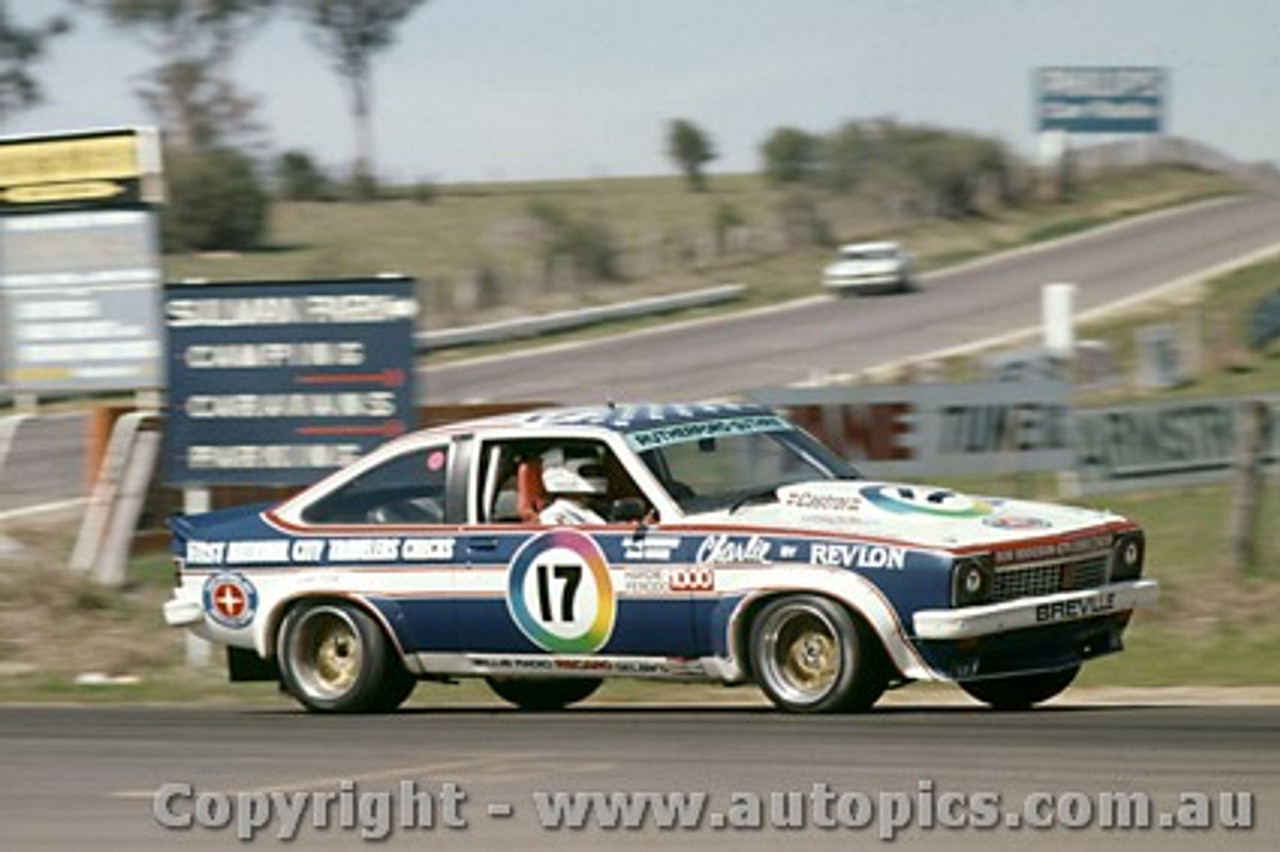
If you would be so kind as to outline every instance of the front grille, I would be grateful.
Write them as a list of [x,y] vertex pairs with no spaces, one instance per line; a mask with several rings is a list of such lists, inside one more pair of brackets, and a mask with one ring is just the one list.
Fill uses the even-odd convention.
[[1108,557],[1103,555],[1088,559],[1049,564],[1042,564],[1001,569],[996,572],[992,601],[999,602],[1026,597],[1048,595],[1060,592],[1094,588],[1105,584],[1107,580]]

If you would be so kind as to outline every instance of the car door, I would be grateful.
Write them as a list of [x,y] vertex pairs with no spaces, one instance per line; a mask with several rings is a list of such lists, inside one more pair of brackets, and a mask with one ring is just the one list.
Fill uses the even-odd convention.
[[442,440],[397,453],[326,494],[303,509],[302,516],[312,536],[321,536],[327,572],[340,571],[345,578],[342,589],[361,596],[377,609],[406,652],[447,650],[458,647],[456,616],[452,604],[459,574],[466,570],[466,557],[449,497],[449,481],[458,467],[452,443]]
[[468,569],[459,598],[458,627],[465,650],[477,653],[552,653],[572,655],[683,656],[693,648],[692,613],[688,595],[673,588],[652,558],[663,549],[643,545],[650,533],[639,520],[575,526],[549,526],[519,515],[520,495],[511,492],[518,487],[521,450],[516,441],[497,439],[480,443],[472,492],[477,522],[464,532]]

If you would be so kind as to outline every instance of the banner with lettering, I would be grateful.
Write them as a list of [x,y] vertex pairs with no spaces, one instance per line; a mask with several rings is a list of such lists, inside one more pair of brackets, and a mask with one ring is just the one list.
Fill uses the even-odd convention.
[[789,387],[758,390],[749,394],[754,400],[783,410],[790,419],[809,430],[867,475],[877,477],[921,477],[1067,469],[1073,462],[1068,385],[1059,380],[889,386]]

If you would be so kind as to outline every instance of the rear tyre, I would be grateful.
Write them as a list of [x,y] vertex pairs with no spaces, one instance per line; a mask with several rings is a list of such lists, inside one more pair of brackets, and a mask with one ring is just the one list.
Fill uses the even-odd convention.
[[1024,710],[1058,695],[1070,685],[1080,670],[1079,665],[1052,672],[987,679],[960,683],[961,688],[972,697],[998,710]]
[[299,604],[288,613],[280,629],[277,652],[283,687],[309,711],[335,713],[388,712],[397,708],[413,690],[416,681],[405,669],[380,626],[363,609],[344,602],[311,602]]
[[500,697],[523,710],[532,711],[549,711],[558,710],[585,699],[595,692],[601,684],[601,680],[596,678],[535,679],[522,678],[486,677],[486,683]]
[[752,667],[758,684],[777,708],[796,713],[820,713],[867,710],[879,699],[887,684],[882,653],[877,640],[870,630],[840,605],[826,598],[809,595],[795,595],[778,599],[766,605],[753,620],[750,643]]

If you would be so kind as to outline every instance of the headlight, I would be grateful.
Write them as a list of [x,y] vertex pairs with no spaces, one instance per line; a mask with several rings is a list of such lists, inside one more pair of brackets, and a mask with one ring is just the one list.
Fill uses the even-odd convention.
[[954,564],[952,582],[952,599],[955,606],[966,606],[983,603],[990,600],[994,585],[994,573],[990,554],[982,555],[959,558]]
[[1141,576],[1145,557],[1145,537],[1143,532],[1139,530],[1125,533],[1117,537],[1113,545],[1110,562],[1110,581],[1132,580]]

